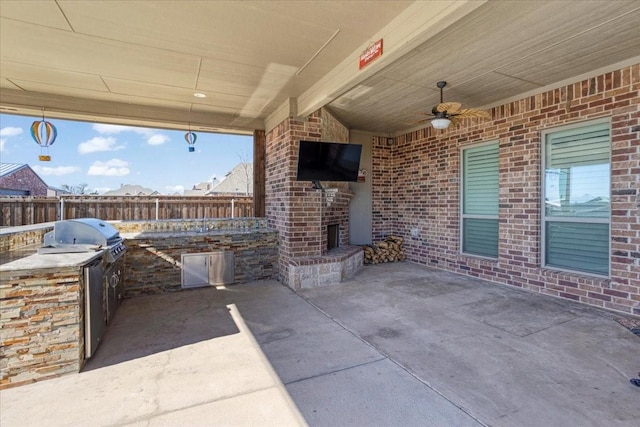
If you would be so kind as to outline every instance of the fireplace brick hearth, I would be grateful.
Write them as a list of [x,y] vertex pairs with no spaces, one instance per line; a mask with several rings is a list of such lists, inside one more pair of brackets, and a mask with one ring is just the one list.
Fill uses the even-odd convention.
[[362,246],[346,246],[329,250],[326,255],[315,257],[299,258],[291,260],[289,271],[289,286],[296,290],[340,283],[354,276],[363,265],[364,257]]

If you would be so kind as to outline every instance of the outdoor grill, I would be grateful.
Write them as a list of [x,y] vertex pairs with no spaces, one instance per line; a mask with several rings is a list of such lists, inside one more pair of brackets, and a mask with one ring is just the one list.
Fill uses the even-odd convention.
[[94,354],[102,339],[108,325],[112,320],[119,306],[124,294],[124,254],[126,249],[122,238],[113,226],[99,219],[93,218],[81,218],[56,222],[52,231],[45,234],[44,239],[44,246],[38,249],[38,254],[58,254],[103,251],[103,257],[92,261],[83,267],[84,274],[85,296],[85,357],[90,358]]
[[78,219],[63,220],[55,222],[53,230],[45,234],[44,239],[44,246],[38,250],[38,254],[59,253],[88,252],[103,250],[105,259],[109,263],[113,263],[119,259],[124,253],[126,249],[122,238],[117,230],[111,225],[97,218],[82,218]]

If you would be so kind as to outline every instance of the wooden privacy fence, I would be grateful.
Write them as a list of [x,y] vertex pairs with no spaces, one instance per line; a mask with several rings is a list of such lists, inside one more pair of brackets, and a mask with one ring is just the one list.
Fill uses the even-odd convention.
[[105,220],[147,220],[221,218],[242,217],[253,217],[253,197],[216,196],[204,197],[164,196],[111,196],[67,195],[58,197],[42,197],[16,196],[0,197],[1,219],[0,226],[20,226],[73,218],[93,217]]

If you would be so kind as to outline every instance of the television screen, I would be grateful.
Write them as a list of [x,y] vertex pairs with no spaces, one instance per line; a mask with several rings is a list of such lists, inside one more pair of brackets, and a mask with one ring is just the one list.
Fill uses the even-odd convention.
[[355,144],[309,141],[300,141],[297,174],[297,181],[347,181],[356,182],[357,180],[362,146]]

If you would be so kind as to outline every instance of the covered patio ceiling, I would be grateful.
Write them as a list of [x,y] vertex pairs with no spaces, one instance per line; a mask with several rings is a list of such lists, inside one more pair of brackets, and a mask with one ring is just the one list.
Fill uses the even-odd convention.
[[[435,82],[446,79],[445,100],[457,100],[467,107],[485,108],[558,86],[569,81],[640,62],[640,3],[634,1],[147,1],[6,0],[0,1],[0,113],[41,115],[43,108],[47,116],[110,123],[249,134],[255,129],[269,129],[289,115],[304,116],[323,106],[328,108],[349,128],[393,135],[415,128],[420,111],[428,111],[440,100]],[[382,38],[383,55],[359,70],[359,54]]]

